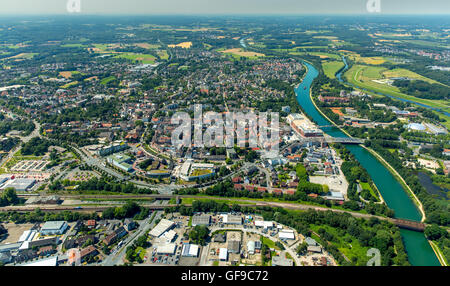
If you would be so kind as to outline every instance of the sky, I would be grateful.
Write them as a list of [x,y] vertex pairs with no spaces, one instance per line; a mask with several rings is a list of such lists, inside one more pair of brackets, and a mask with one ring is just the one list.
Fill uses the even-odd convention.
[[450,14],[450,0],[445,0],[0,0],[0,14],[14,15],[37,14],[68,14],[67,1],[80,1],[81,5],[80,14],[166,14],[302,14],[370,14],[366,7],[368,1],[380,1],[380,13],[372,13],[377,14]]

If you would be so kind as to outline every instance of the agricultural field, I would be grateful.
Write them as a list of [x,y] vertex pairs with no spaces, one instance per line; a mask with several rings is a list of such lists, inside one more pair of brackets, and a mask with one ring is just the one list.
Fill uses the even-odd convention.
[[74,82],[71,82],[62,86],[61,87],[61,88],[66,89],[74,86],[78,84],[80,82],[76,81],[72,81]]
[[72,77],[72,75],[79,74],[81,73],[77,71],[62,71],[64,72],[60,72],[59,75],[60,76],[65,78],[68,79]]
[[65,45],[61,45],[61,47],[66,48],[83,48],[87,47],[87,45],[81,44],[63,44]]
[[221,51],[222,53],[226,54],[230,54],[238,58],[242,57],[251,58],[253,59],[261,57],[265,57],[265,55],[261,53],[253,52],[249,51],[245,51],[241,48],[232,48],[234,49],[229,49]]
[[104,85],[105,85],[110,82],[116,79],[114,76],[109,76],[111,77],[103,78],[100,83]]
[[432,83],[436,83],[436,81],[429,79],[408,70],[400,69],[389,70],[385,68],[381,67],[359,65],[355,65],[345,73],[347,81],[359,87],[368,89],[377,92],[390,95],[392,96],[406,99],[449,111],[448,102],[441,100],[432,100],[419,98],[401,93],[397,87],[386,84],[381,84],[372,80],[384,79],[394,77],[405,77],[423,80]]
[[11,60],[20,61],[28,59],[32,59],[33,57],[37,55],[37,53],[21,53],[14,56],[2,59],[3,60]]
[[344,63],[341,61],[323,61],[322,64],[325,75],[330,78],[335,78],[335,74],[342,68],[344,67]]
[[142,43],[138,43],[136,44],[135,45],[135,46],[146,49],[156,49],[160,48],[160,45],[156,44]]
[[191,42],[184,42],[180,43],[175,45],[175,44],[168,45],[169,48],[172,48],[179,47],[188,49],[192,47],[193,43]]
[[156,59],[153,55],[148,54],[128,53],[121,53],[118,55],[114,57],[117,58],[121,58],[126,59],[145,64],[154,64]]
[[157,54],[158,55],[160,59],[164,60],[168,60],[169,58],[169,56],[166,50],[160,50],[162,51],[158,51]]

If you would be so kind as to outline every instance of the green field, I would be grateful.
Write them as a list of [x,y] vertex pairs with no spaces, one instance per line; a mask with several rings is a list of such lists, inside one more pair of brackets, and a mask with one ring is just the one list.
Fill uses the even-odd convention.
[[115,80],[116,78],[113,76],[109,76],[111,77],[103,78],[100,83],[104,85],[105,85],[111,81]]
[[370,258],[366,255],[369,248],[361,246],[358,240],[354,237],[347,233],[344,234],[337,229],[326,225],[311,225],[310,227],[313,231],[317,233],[320,228],[325,229],[328,233],[332,234],[335,240],[330,242],[337,247],[341,253],[342,253],[349,259],[358,261],[358,265],[366,265],[367,261]]
[[65,45],[61,45],[61,47],[68,48],[80,48],[87,47],[86,45],[82,44],[63,44]]
[[318,56],[324,58],[329,58],[334,59],[341,60],[341,56],[336,54],[321,52],[309,52],[310,55]]
[[360,182],[360,184],[363,189],[364,190],[368,190],[372,196],[378,200],[379,200],[377,193],[376,193],[370,185],[369,183],[365,182]]
[[344,63],[341,61],[323,61],[322,64],[325,75],[330,78],[335,78],[335,74],[343,67],[344,67]]
[[278,250],[282,250],[277,246],[275,244],[275,242],[270,239],[266,237],[262,236],[262,243],[267,245],[270,249],[271,248]]
[[158,53],[157,53],[160,59],[165,60],[169,59],[169,56],[166,50],[160,50],[162,51],[158,51]]
[[153,55],[147,54],[126,53],[123,53],[118,55],[114,57],[117,58],[122,58],[131,60],[136,62],[140,62],[144,64],[154,64],[156,59]]
[[78,83],[78,81],[75,81],[71,82],[65,85],[64,85],[60,87],[64,89],[69,88],[73,86],[76,86]]
[[400,91],[397,87],[379,83],[372,81],[373,80],[400,76],[413,78],[423,80],[432,83],[436,83],[436,82],[407,70],[401,69],[396,69],[389,71],[385,68],[372,66],[359,65],[355,65],[344,74],[348,82],[362,88],[365,88],[372,91],[387,94],[396,97],[406,99],[431,106],[431,107],[440,108],[450,113],[449,103],[444,100],[432,100],[419,98],[402,93]]

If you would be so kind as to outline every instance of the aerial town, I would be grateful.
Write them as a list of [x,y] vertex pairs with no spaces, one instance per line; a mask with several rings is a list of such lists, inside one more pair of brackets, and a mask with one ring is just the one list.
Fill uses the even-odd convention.
[[[77,29],[74,22],[0,22],[0,266],[112,266],[116,265],[175,266],[365,266],[370,262],[369,250],[376,248],[382,253],[379,266],[447,265],[450,258],[449,236],[450,136],[448,29],[430,23],[424,27],[389,19],[389,26],[379,23],[345,21],[330,26],[319,19],[311,19],[315,26],[291,20],[275,22],[265,19],[212,19],[199,25],[194,18],[181,18],[172,23],[171,18],[125,20],[118,17],[115,25],[105,19],[80,19],[87,24]],[[232,119],[232,144],[197,145],[193,137],[183,146],[174,145],[174,135],[180,126],[174,115],[184,114],[193,119],[183,134],[207,134],[212,125],[238,113],[254,115],[255,121],[269,123],[278,115],[278,125],[252,130],[250,117],[242,122]],[[279,136],[268,144],[260,140],[267,130]],[[422,256],[410,250],[420,243],[426,246]],[[224,143],[227,136],[214,132],[215,142]],[[200,123],[196,121],[196,106],[201,106]],[[243,123],[245,138],[239,138],[238,129]],[[276,144],[278,152],[266,152]]]

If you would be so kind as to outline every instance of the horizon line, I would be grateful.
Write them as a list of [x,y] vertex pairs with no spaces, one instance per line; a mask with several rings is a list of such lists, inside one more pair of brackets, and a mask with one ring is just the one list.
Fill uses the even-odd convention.
[[245,16],[256,16],[273,17],[288,16],[292,17],[299,16],[450,16],[450,12],[448,13],[429,13],[425,14],[415,13],[367,13],[369,12],[361,13],[294,13],[225,13],[159,13],[155,14],[149,13],[129,13],[125,14],[119,13],[82,13],[84,12],[74,13],[65,12],[57,13],[30,13],[16,14],[12,15],[9,13],[1,13],[0,11],[0,16],[18,17],[29,16],[101,16]]

